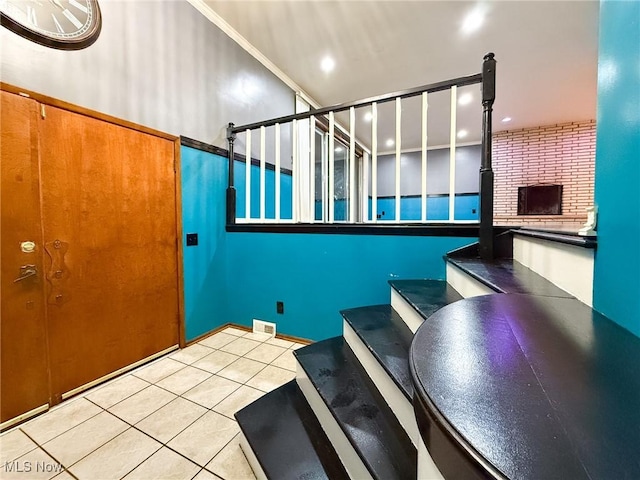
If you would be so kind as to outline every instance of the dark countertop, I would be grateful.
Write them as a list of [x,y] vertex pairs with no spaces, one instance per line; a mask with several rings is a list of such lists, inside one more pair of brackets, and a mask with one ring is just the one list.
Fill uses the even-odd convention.
[[430,317],[417,331],[410,351],[410,368],[419,405],[432,420],[430,427],[442,431],[451,440],[448,446],[436,445],[438,435],[423,437],[436,463],[444,475],[455,477],[460,470],[447,452],[453,446],[473,467],[474,477],[504,477],[525,480],[594,478],[598,479],[640,479],[640,339],[573,298],[547,297],[518,294],[498,294],[465,299],[443,308]]

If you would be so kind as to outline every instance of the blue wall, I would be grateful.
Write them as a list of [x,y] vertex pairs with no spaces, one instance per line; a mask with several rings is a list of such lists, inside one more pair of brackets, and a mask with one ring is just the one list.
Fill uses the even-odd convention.
[[[478,194],[466,195],[468,194],[456,194],[454,206],[454,220],[479,220],[479,198]],[[427,196],[427,220],[449,220],[449,195]],[[401,198],[401,220],[406,221],[420,221],[422,204],[420,196],[405,196]],[[381,220],[395,220],[395,197],[384,197],[377,200],[377,212]],[[369,205],[371,208],[371,198]]]
[[[387,280],[401,278],[420,278],[445,279],[445,269],[442,257],[445,252],[473,242],[474,238],[422,237],[362,235],[246,233],[228,233],[228,298],[229,318],[235,323],[250,325],[253,318],[276,322],[279,332],[315,340],[341,335],[342,327],[339,309],[376,304],[390,303],[390,292]],[[284,315],[276,314],[276,301],[284,301]]]
[[597,132],[595,175],[595,200],[599,210],[597,231],[598,243],[595,260],[594,283],[594,308],[640,337],[640,1],[624,2],[604,0],[601,4],[600,13]]
[[[198,150],[182,146],[181,152],[182,203],[184,288],[186,339],[191,340],[218,326],[228,322],[226,314],[227,284],[226,279],[226,262],[225,195],[228,171],[226,159]],[[198,246],[186,247],[186,233],[198,233]]]
[[[386,280],[398,278],[422,278],[445,279],[443,256],[445,252],[473,242],[472,238],[425,237],[358,235],[248,233],[226,233],[225,228],[225,196],[228,159],[183,146],[181,150],[183,225],[184,234],[199,233],[199,245],[184,248],[184,273],[186,324],[186,340],[191,340],[228,322],[251,326],[253,318],[276,322],[279,332],[314,340],[340,335],[342,331],[340,309],[389,302],[389,287]],[[244,163],[235,162],[237,196],[244,200]],[[290,191],[290,177],[283,175],[283,195]],[[285,314],[276,314],[276,301],[284,301]],[[257,195],[260,186],[252,180],[252,187]],[[253,167],[252,178],[258,179],[257,167]],[[244,201],[237,206],[244,212]],[[252,201],[252,212],[259,213]],[[272,201],[267,212],[274,210]],[[287,209],[283,200],[283,212]]]

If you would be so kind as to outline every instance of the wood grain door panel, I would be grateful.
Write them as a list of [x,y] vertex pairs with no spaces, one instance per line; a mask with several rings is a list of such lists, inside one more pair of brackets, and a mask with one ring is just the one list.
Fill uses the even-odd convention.
[[52,390],[56,400],[62,394],[178,343],[178,290],[174,145],[172,141],[53,107],[46,107],[46,118],[40,120],[41,185],[44,239],[49,247],[57,240],[68,246],[63,259],[47,255],[45,268],[52,280],[57,272],[62,281],[50,280],[47,285],[48,328]]
[[[2,91],[0,114],[1,137],[0,160],[0,233],[1,237],[0,292],[0,424],[31,410],[49,403],[49,383],[45,318],[43,252],[38,171],[38,104],[34,100]],[[21,265],[35,265],[37,275],[17,282]],[[20,242],[32,241],[36,245],[34,253],[27,253],[22,251]]]

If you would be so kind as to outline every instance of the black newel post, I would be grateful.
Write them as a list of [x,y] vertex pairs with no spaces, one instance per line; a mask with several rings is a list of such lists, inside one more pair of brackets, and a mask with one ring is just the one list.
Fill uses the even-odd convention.
[[494,176],[492,168],[492,108],[495,98],[496,61],[493,53],[489,53],[484,56],[482,71],[482,100],[483,110],[482,133],[482,145],[479,192],[480,196],[480,214],[479,247],[480,257],[484,260],[493,260],[493,213],[494,191]]
[[234,187],[234,143],[236,135],[233,131],[234,124],[229,122],[227,130],[228,150],[229,165],[228,170],[228,187],[226,191],[226,221],[227,225],[231,225],[235,224],[236,216],[236,191]]

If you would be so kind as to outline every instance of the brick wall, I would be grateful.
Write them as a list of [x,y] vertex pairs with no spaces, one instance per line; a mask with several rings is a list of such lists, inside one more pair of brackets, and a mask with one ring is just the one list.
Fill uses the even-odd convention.
[[[545,226],[557,225],[574,226],[586,222],[586,207],[593,205],[595,146],[595,120],[581,122],[576,122],[499,132],[493,134],[493,167],[495,174],[495,193],[494,222],[498,225],[538,225]],[[526,216],[517,216],[518,187],[536,184],[563,184],[562,215]]]

